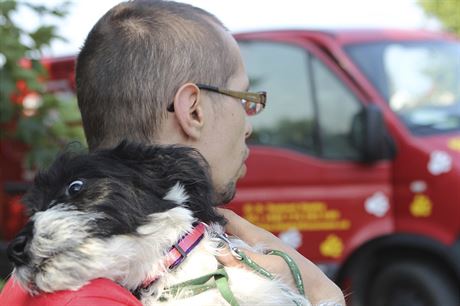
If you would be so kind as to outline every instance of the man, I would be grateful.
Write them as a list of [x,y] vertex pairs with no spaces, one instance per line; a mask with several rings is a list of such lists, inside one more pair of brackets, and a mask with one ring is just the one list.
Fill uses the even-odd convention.
[[[184,4],[171,2],[141,0],[119,4],[102,17],[88,35],[77,61],[76,77],[78,101],[90,150],[113,146],[125,139],[146,143],[179,144],[196,148],[206,159],[210,166],[213,183],[220,197],[220,203],[228,203],[235,195],[236,183],[246,172],[245,161],[249,153],[245,140],[250,136],[252,129],[246,118],[246,112],[261,107],[227,94],[218,93],[219,88],[242,92],[247,92],[249,84],[238,46],[232,36],[216,17],[200,9]],[[291,255],[300,268],[307,295],[314,305],[345,305],[342,293],[317,267],[294,250],[285,245],[273,235],[255,226],[228,210],[219,209],[228,220],[227,232],[238,236],[250,244],[263,243],[268,247],[281,250]],[[284,260],[276,256],[247,253],[251,258],[294,286],[290,270]],[[98,284],[98,305],[119,305],[110,294],[109,285]],[[219,258],[224,265],[240,265],[238,261],[230,255]]]

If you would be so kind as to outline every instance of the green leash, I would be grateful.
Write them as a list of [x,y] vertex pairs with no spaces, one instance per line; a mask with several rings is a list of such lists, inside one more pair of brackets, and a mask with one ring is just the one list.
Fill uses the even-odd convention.
[[200,277],[177,284],[174,285],[165,290],[165,292],[160,296],[159,300],[164,301],[168,300],[169,295],[173,296],[180,295],[185,298],[197,295],[211,289],[217,288],[224,299],[232,306],[239,306],[238,302],[231,291],[230,287],[228,283],[228,275],[223,267],[219,267],[215,272],[204,275]]
[[[217,288],[224,299],[232,306],[239,306],[239,305],[230,288],[228,280],[228,275],[223,266],[220,266],[215,272],[207,274],[197,278],[173,285],[165,290],[158,300],[161,301],[167,301],[169,296],[176,296],[180,294],[183,298],[194,296],[204,292],[208,290]],[[282,257],[288,265],[293,276],[298,290],[301,295],[304,295],[304,286],[300,272],[295,262],[290,256],[283,252],[276,250],[272,250],[267,253],[267,255],[274,255]],[[271,280],[275,278],[272,274],[249,258],[249,257],[237,248],[231,248],[232,254],[244,264],[260,275]],[[299,301],[293,300],[296,305],[300,306]]]
[[[304,295],[304,287],[300,271],[297,266],[293,259],[287,254],[281,251],[276,250],[272,250],[266,253],[268,255],[274,255],[282,257],[288,265],[293,276],[298,290],[301,295]],[[234,248],[231,250],[237,254],[236,258],[241,257],[238,259],[257,273],[271,280],[275,278],[272,274],[262,267],[260,266],[243,253],[243,252],[236,248]],[[292,301],[298,306],[301,304],[296,300]]]
[[300,271],[297,265],[291,257],[287,254],[283,252],[276,250],[271,250],[265,254],[270,255],[274,255],[279,256],[283,258],[287,264],[295,281],[296,286],[298,290],[301,295],[305,296],[305,291],[303,282]]

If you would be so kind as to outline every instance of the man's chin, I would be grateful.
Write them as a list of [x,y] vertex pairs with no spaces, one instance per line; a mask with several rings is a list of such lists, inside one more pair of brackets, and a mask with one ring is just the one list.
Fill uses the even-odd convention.
[[243,164],[235,178],[225,186],[222,190],[218,190],[218,200],[216,203],[217,206],[226,204],[232,201],[236,194],[236,183],[246,175],[247,170],[247,166],[243,163]]
[[245,177],[247,172],[247,168],[246,164],[243,164],[240,170],[240,171],[239,175],[238,180],[243,178]]
[[235,197],[236,193],[236,182],[230,182],[225,186],[224,190],[219,191],[218,194],[219,198],[217,202],[216,201],[217,206],[228,204]]

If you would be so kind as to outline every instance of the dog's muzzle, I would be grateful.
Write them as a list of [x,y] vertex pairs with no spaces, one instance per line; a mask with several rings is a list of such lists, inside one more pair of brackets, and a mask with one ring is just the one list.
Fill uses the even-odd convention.
[[10,243],[7,250],[8,259],[17,267],[19,267],[28,264],[29,260],[30,260],[27,249],[28,249],[28,244],[33,234],[33,222],[29,222],[20,232]]

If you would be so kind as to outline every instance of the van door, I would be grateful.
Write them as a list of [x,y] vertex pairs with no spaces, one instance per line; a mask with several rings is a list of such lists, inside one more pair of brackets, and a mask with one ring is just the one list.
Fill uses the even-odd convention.
[[355,248],[369,239],[392,231],[393,223],[391,218],[392,192],[390,185],[391,171],[390,162],[385,160],[370,164],[363,163],[361,153],[356,142],[361,128],[357,121],[363,106],[363,98],[332,60],[312,44],[291,39],[271,40],[238,40],[251,84],[251,91],[267,90],[267,107],[261,114],[249,118],[253,126],[253,133],[249,140],[251,153],[247,162],[248,174],[239,184],[237,194],[230,208],[254,223],[278,235],[287,243],[298,249],[303,255],[317,262],[340,262]]

